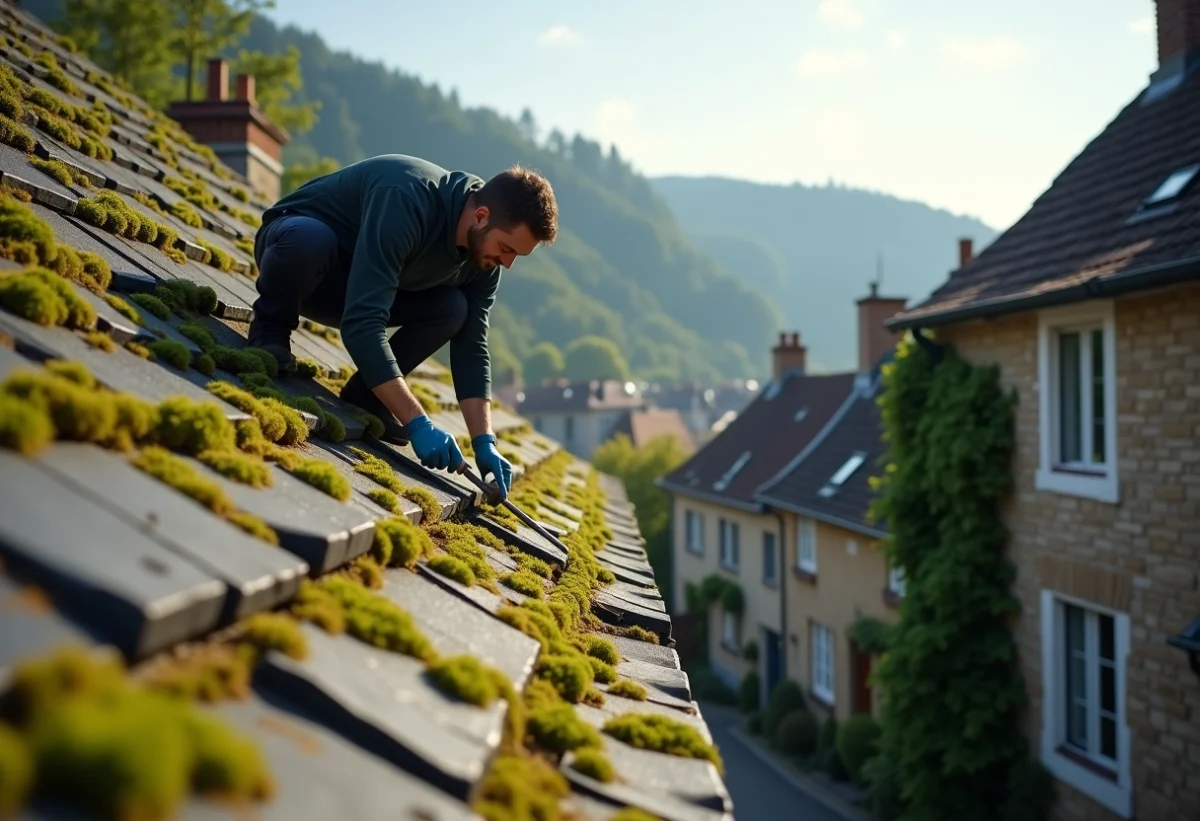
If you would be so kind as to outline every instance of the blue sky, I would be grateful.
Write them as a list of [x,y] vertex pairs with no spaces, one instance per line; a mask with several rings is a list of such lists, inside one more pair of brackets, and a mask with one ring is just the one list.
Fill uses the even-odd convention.
[[334,49],[346,49],[457,91],[465,105],[488,105],[513,116],[528,106],[544,129],[555,127],[614,144],[644,174],[725,175],[774,183],[840,181],[976,216],[1001,229],[1017,219],[1069,160],[1142,88],[1156,64],[1153,0],[1007,0],[983,3],[948,0],[612,0],[586,3],[522,0],[482,3],[416,2],[408,0],[278,0],[272,18],[319,32]]

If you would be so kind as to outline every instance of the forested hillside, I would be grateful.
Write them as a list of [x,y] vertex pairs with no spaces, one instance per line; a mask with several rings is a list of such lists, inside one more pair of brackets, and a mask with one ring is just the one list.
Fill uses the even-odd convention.
[[[586,349],[566,358],[572,376],[603,375],[578,371],[590,362],[622,377],[628,373],[650,379],[693,378],[707,380],[725,376],[759,376],[766,370],[768,348],[778,325],[778,314],[766,296],[725,272],[714,258],[688,241],[665,202],[618,154],[584,138],[538,134],[532,114],[515,123],[486,108],[464,110],[454,94],[349,54],[332,52],[319,37],[254,16],[247,34],[223,49],[232,58],[243,49],[273,55],[298,47],[302,82],[292,101],[319,101],[318,120],[309,132],[298,135],[285,156],[291,162],[312,162],[328,156],[343,164],[381,153],[414,153],[450,168],[463,168],[486,178],[516,161],[539,169],[550,178],[560,201],[562,231],[556,244],[520,261],[504,277],[493,327],[497,371],[520,365],[536,343],[549,341],[569,355],[571,344],[582,338]],[[60,0],[35,0],[24,5],[52,24],[60,18]],[[595,346],[595,336],[615,341],[620,357]],[[119,0],[73,0],[77,5],[96,10]],[[144,0],[148,3],[178,4],[179,0]]]
[[979,221],[887,195],[836,186],[764,185],[726,178],[663,177],[652,181],[656,190],[664,195],[691,239],[747,283],[777,296],[787,327],[801,332],[809,347],[809,361],[819,368],[839,370],[856,365],[855,300],[864,295],[882,264],[882,292],[920,302],[957,264],[957,238],[973,237],[977,253],[998,232]]

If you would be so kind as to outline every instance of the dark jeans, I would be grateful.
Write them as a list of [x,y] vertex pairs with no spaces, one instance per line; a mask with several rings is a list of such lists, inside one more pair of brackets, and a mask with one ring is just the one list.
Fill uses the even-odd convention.
[[[255,256],[260,272],[256,285],[259,295],[253,307],[256,321],[273,328],[292,331],[298,327],[301,316],[331,327],[339,327],[345,301],[345,289],[349,261],[340,257],[334,231],[321,221],[300,215],[285,215],[266,226],[256,237]],[[391,307],[388,327],[400,327],[390,338],[389,342],[402,373],[406,376],[459,332],[466,320],[467,302],[461,290],[453,286],[438,286],[420,291],[398,291]],[[366,386],[346,386],[354,394],[361,392]]]

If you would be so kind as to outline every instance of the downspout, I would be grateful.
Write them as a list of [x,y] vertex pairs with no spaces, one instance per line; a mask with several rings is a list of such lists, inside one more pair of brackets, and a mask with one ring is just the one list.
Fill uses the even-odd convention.
[[[788,648],[787,592],[788,586],[786,580],[787,561],[786,538],[786,514],[778,509],[771,508],[779,523],[779,559],[780,607],[779,660],[781,681],[788,679],[787,670]],[[765,706],[769,697],[769,693],[760,694],[760,704]],[[762,684],[762,691],[766,690],[766,679],[763,675]]]

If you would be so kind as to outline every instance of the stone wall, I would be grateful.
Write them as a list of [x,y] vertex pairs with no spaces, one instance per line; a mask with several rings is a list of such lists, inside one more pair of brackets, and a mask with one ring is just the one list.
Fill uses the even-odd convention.
[[[1036,314],[965,324],[939,333],[971,361],[1001,363],[1004,382],[1020,393],[1016,419],[1018,447],[1014,462],[1015,490],[1007,505],[1006,520],[1011,531],[1010,554],[1019,570],[1015,591],[1023,605],[1016,635],[1030,699],[1025,725],[1035,750],[1039,748],[1042,724],[1042,654],[1041,593],[1044,588],[1129,615],[1129,635],[1125,704],[1132,786],[1132,815],[1141,821],[1200,817],[1200,679],[1190,670],[1186,655],[1165,643],[1200,611],[1200,287],[1186,287],[1118,300],[1114,305],[1117,383],[1117,447],[1121,498],[1114,504],[1035,489],[1040,443],[1038,396],[1038,320]],[[1060,781],[1055,818],[1076,821],[1105,821],[1121,817],[1084,793]]]

